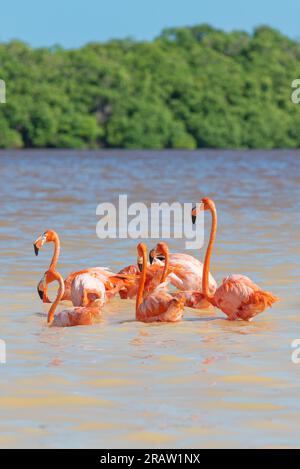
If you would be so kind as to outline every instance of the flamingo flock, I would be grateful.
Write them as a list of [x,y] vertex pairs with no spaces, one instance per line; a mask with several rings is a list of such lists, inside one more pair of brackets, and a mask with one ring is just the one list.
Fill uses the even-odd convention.
[[[48,294],[48,285],[54,282],[58,283],[57,295],[50,307],[47,318],[47,324],[51,326],[64,327],[90,325],[100,318],[103,307],[118,294],[122,300],[136,298],[135,320],[147,323],[164,322],[177,322],[182,320],[185,306],[201,310],[211,305],[223,312],[230,321],[237,320],[250,321],[280,299],[269,292],[263,290],[245,275],[231,274],[225,277],[219,287],[210,272],[210,263],[217,231],[217,212],[215,204],[211,198],[203,198],[198,208],[193,209],[191,215],[194,223],[200,210],[209,211],[211,215],[211,227],[209,240],[203,263],[194,257],[184,253],[170,253],[166,243],[160,241],[148,254],[146,245],[142,243],[137,244],[137,262],[124,268],[117,273],[103,267],[92,267],[73,272],[64,279],[56,269],[60,253],[60,239],[55,231],[49,230],[37,238],[34,244],[34,251],[37,256],[44,244],[53,243],[54,247],[53,255],[49,267],[37,285],[38,294],[44,303],[51,303]],[[57,313],[59,303],[65,300],[71,302],[72,306]]]

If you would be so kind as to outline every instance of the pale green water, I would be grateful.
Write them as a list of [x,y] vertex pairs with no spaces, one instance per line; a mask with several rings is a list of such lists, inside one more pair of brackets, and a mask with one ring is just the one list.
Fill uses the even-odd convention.
[[[299,336],[299,258],[300,152],[142,152],[114,152],[92,153],[30,151],[22,153],[0,152],[1,185],[0,189],[2,209],[0,218],[1,278],[0,338],[7,342],[7,364],[0,364],[0,447],[252,447],[299,446],[300,395],[299,384],[300,365],[291,363],[291,341]],[[183,322],[179,324],[145,325],[134,321],[134,302],[115,300],[105,307],[102,322],[93,326],[67,329],[46,328],[43,306],[36,293],[36,285],[49,263],[53,246],[45,246],[37,259],[33,253],[32,243],[39,234],[50,228],[59,231],[62,243],[59,270],[65,275],[78,268],[95,265],[110,266],[114,271],[136,260],[135,240],[100,241],[95,235],[96,207],[101,201],[115,202],[119,193],[128,193],[130,202],[181,201],[197,201],[203,196],[214,197],[219,211],[219,229],[212,271],[218,282],[228,273],[243,273],[281,297],[281,301],[250,324],[227,322],[221,312],[187,310]],[[170,242],[171,250],[183,252],[184,239]],[[204,252],[192,252],[203,259]]]

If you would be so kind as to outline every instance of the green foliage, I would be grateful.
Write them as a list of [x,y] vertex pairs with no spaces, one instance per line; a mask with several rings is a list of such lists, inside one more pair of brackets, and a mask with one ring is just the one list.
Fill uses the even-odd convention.
[[259,26],[251,35],[241,31],[226,33],[204,24],[192,27],[166,29],[153,42],[136,42],[130,39],[111,41],[105,44],[91,43],[77,50],[65,50],[60,47],[33,49],[19,41],[0,45],[0,78],[5,80],[7,104],[0,104],[0,148],[44,147],[85,148],[115,147],[120,148],[183,148],[192,149],[200,147],[235,148],[300,147],[300,107],[291,102],[291,82],[299,77],[300,44],[265,26]]

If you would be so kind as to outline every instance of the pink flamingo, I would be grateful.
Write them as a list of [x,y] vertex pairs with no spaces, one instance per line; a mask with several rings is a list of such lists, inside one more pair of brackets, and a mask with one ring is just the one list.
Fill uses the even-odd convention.
[[[172,294],[175,296],[185,296],[185,306],[197,309],[207,308],[211,304],[207,301],[202,293],[202,288],[198,290],[189,289],[188,287],[199,286],[199,275],[202,282],[202,273],[203,267],[200,261],[189,255],[181,254],[170,254],[169,256],[171,267],[176,268],[175,272],[169,273],[166,280],[179,289],[179,292]],[[169,253],[167,244],[163,242],[159,242],[153,250],[149,254],[149,258],[156,263],[158,262],[163,264],[166,257],[166,253]],[[215,291],[217,284],[211,275],[209,276],[210,286],[210,291]],[[199,267],[201,268],[201,272],[198,271]]]
[[[209,304],[202,294],[203,264],[197,259],[190,255],[182,253],[170,253],[170,267],[176,269],[176,271],[171,273],[168,278],[171,284],[181,291],[185,291],[186,301],[186,306],[194,308],[206,308]],[[165,243],[158,243],[155,249],[152,249],[149,254],[149,259],[151,264],[154,262],[158,262],[162,263],[164,259],[164,255],[163,251]],[[217,283],[209,272],[209,291],[211,295],[217,290]]]
[[[246,321],[250,321],[257,315],[263,312],[267,307],[271,307],[279,298],[275,296],[270,292],[264,291],[247,277],[240,274],[233,274],[226,277],[213,295],[209,289],[209,274],[210,262],[217,229],[217,212],[214,202],[208,198],[204,198],[200,207],[198,210],[210,210],[212,218],[212,223],[210,237],[205,257],[203,278],[202,281],[202,291],[205,297],[210,303],[223,311],[227,316],[229,320],[241,319]],[[197,215],[197,209],[194,209],[192,213],[193,218]]]
[[61,275],[56,270],[48,270],[44,275],[42,280],[46,287],[46,285],[54,281],[58,281],[59,287],[57,295],[48,312],[47,323],[49,325],[60,327],[67,327],[83,325],[91,325],[94,321],[96,319],[100,317],[101,311],[102,299],[87,296],[86,301],[87,305],[79,307],[69,308],[55,314],[56,309],[59,303],[62,299],[64,295],[65,287],[64,281]]
[[[140,276],[142,271],[143,262],[142,258],[137,258],[137,264],[130,265],[126,267],[119,271],[117,275],[125,275],[125,280],[123,288],[119,290],[119,294],[121,299],[135,298],[137,294]],[[161,282],[161,277],[163,273],[164,269],[164,263],[157,261],[151,265],[147,263],[146,281],[145,279],[144,295],[148,294],[156,288]],[[175,276],[179,267],[172,267],[168,266],[168,274],[174,273]],[[169,280],[169,277],[166,278]]]
[[168,255],[167,255],[164,268],[161,279],[161,283],[150,293],[148,295],[144,295],[144,291],[147,273],[147,248],[145,244],[141,243],[137,247],[137,251],[142,263],[142,270],[140,278],[136,301],[136,320],[144,322],[175,322],[180,321],[182,317],[185,300],[184,298],[175,297],[168,293],[166,279],[168,272]]
[[[64,281],[65,283],[65,288],[62,300],[71,300],[71,289],[73,281],[78,275],[88,273],[97,278],[104,283],[108,299],[112,298],[126,283],[125,276],[119,276],[108,269],[99,267],[93,267],[71,273]],[[34,250],[36,255],[38,255],[39,251],[44,244],[52,242],[54,243],[54,250],[52,259],[48,270],[56,270],[57,263],[59,258],[60,250],[60,240],[58,234],[53,230],[47,230],[44,234],[38,237],[34,244]],[[48,282],[45,283],[41,280],[38,284],[37,288],[40,298],[46,303],[50,303],[48,296]]]

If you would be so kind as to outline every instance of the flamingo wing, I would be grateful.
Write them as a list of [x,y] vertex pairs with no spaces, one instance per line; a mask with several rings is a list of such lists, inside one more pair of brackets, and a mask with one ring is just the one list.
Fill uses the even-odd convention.
[[234,274],[225,278],[221,286],[217,290],[214,297],[214,303],[227,315],[229,319],[242,319],[250,322],[255,316],[263,312],[267,308],[279,299],[270,292],[265,292],[248,277],[240,274]]
[[267,308],[272,306],[275,302],[279,300],[279,298],[269,292],[260,290],[253,292],[247,303],[242,303],[239,309],[238,313],[238,317],[243,320],[250,321],[257,315],[263,312]]
[[77,308],[69,309],[64,310],[56,314],[53,321],[52,326],[59,327],[70,327],[84,325],[91,325],[96,317],[100,315],[100,311],[94,308],[78,307]]
[[219,308],[227,315],[229,320],[234,320],[238,318],[239,309],[243,303],[247,303],[252,294],[253,294],[254,290],[244,282],[233,279],[229,276],[223,280],[222,284],[216,291],[214,297],[214,304]]
[[244,275],[240,274],[232,274],[223,279],[223,282],[232,282],[230,281],[236,282],[240,282],[252,289],[253,291],[257,291],[262,289],[256,284],[248,277]]
[[96,300],[99,308],[103,307],[106,301],[106,292],[104,283],[91,273],[85,273],[76,276],[73,281],[71,287],[71,298],[74,306],[89,306]]
[[[170,274],[170,280],[173,286],[181,290],[192,290],[202,292],[203,264],[198,260],[192,256],[187,254],[177,253],[171,253],[170,256],[170,266],[177,269],[174,274]],[[209,274],[209,291],[212,296],[217,288],[217,284],[211,274]]]
[[180,298],[174,297],[167,292],[167,285],[168,284],[164,283],[155,288],[155,290],[144,299],[138,310],[137,315],[137,320],[145,322],[175,322],[180,321],[182,317],[185,300],[184,298]]
[[183,297],[185,300],[185,306],[188,307],[195,309],[205,309],[209,307],[210,306],[210,302],[206,299],[202,293],[198,291],[180,291],[172,294],[173,296],[178,298]]
[[125,267],[118,272],[118,274],[127,275],[133,275],[135,278],[131,285],[123,286],[119,291],[120,298],[123,299],[133,298],[136,296],[138,283],[137,282],[137,278],[139,278],[140,271],[137,265],[130,265]]
[[72,299],[72,283],[75,278],[79,275],[86,273],[89,273],[96,277],[101,281],[104,283],[112,276],[115,274],[107,268],[101,267],[91,267],[93,268],[89,268],[78,271],[73,272],[64,280],[65,286],[65,291],[64,295],[62,299],[71,301]]

